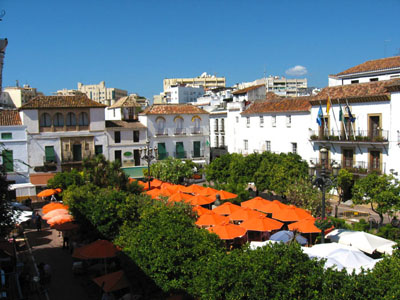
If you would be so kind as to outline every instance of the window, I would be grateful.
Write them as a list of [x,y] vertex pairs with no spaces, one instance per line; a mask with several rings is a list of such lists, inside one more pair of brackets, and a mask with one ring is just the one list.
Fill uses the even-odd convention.
[[351,84],[355,84],[359,83],[359,80],[351,80]]
[[40,126],[43,127],[50,127],[51,125],[51,118],[49,114],[47,113],[43,113],[40,118]]
[[197,134],[201,133],[201,129],[200,125],[201,119],[197,117],[194,120],[194,124],[193,133]]
[[215,124],[214,122],[215,127],[214,125],[214,131],[217,132],[219,131],[218,124],[218,119],[215,119]]
[[158,118],[156,119],[157,127],[157,135],[164,135],[165,121],[165,119],[163,118]]
[[122,157],[122,151],[120,150],[115,150],[114,153],[115,161],[120,161],[121,163],[122,159],[121,159]]
[[271,141],[266,141],[266,151],[271,152]]
[[263,116],[260,116],[260,127],[263,127],[264,123],[264,119]]
[[353,160],[353,155],[354,153],[352,149],[344,149],[343,152],[343,164],[344,168],[353,168],[354,163]]
[[54,146],[45,146],[45,158],[46,162],[55,162],[55,155]]
[[133,142],[139,142],[140,132],[138,131],[133,131]]
[[236,123],[239,123],[239,118],[240,117],[236,116]]
[[201,142],[199,141],[194,141],[193,144],[193,157],[201,157]]
[[101,145],[95,145],[95,154],[96,156],[103,153],[103,146]]
[[6,132],[2,133],[1,134],[1,139],[5,140],[9,140],[12,139],[12,133]]
[[184,146],[183,142],[176,142],[176,156],[175,154],[176,158],[182,159],[180,158],[186,158],[186,154],[184,150]]
[[219,146],[219,136],[215,136],[215,147],[218,148]]
[[381,169],[380,164],[380,158],[381,152],[379,151],[370,151],[370,169],[373,170],[379,170]]
[[79,114],[79,126],[88,126],[89,122],[88,118],[88,114],[85,112],[83,112]]
[[183,119],[179,117],[178,119],[177,117],[175,121],[176,125],[176,129],[175,133],[178,134],[183,134],[184,131],[183,126]]
[[158,159],[161,160],[162,160],[168,157],[168,155],[166,151],[166,147],[165,143],[158,143],[158,148],[157,146],[158,152]]
[[119,131],[115,131],[114,134],[114,142],[116,143],[120,143],[121,141],[121,132]]
[[224,119],[221,119],[221,132],[224,132]]
[[225,145],[225,138],[223,134],[221,137],[221,147],[224,147]]
[[378,78],[370,78],[370,82],[378,81]]
[[292,153],[297,154],[297,143],[291,143],[292,145]]
[[246,117],[246,123],[247,127],[250,127],[250,117]]
[[248,150],[248,140],[244,140],[244,150]]
[[274,115],[272,116],[271,117],[271,123],[272,127],[276,127],[276,116]]
[[67,114],[66,125],[67,126],[76,126],[76,117],[74,113],[70,112]]
[[3,150],[2,152],[2,156],[3,164],[5,172],[12,172],[14,171],[13,158],[13,151],[11,150]]
[[64,125],[64,118],[62,114],[60,113],[56,113],[54,117],[54,119],[53,123],[55,127],[63,127]]
[[291,115],[286,115],[286,125],[287,127],[291,127]]

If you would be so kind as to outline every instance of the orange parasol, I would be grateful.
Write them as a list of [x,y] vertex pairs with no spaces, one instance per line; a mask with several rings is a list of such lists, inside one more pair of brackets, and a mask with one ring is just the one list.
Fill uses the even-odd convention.
[[212,211],[208,209],[201,206],[195,206],[191,209],[195,212],[197,212],[197,215],[200,216],[207,213],[212,213]]
[[208,228],[209,231],[214,233],[218,235],[220,239],[227,240],[231,240],[235,238],[241,237],[245,235],[247,231],[246,229],[237,225],[226,223],[227,224],[223,224]]
[[70,213],[68,211],[68,210],[61,208],[62,209],[58,209],[52,210],[43,216],[42,219],[47,220],[48,220],[58,215],[62,215]]
[[151,185],[151,188],[160,188],[163,183],[164,182],[159,180],[155,178],[151,181],[150,187]]
[[218,194],[220,195],[220,199],[223,200],[231,199],[239,197],[238,196],[238,195],[222,190],[220,190],[216,192],[215,195]]
[[157,199],[162,196],[168,197],[172,195],[172,193],[166,189],[160,189],[156,188],[149,191],[146,191],[145,194],[149,195],[153,199]]
[[106,240],[98,240],[90,244],[75,249],[72,256],[76,258],[83,259],[96,259],[114,257],[118,251],[116,247],[110,242]]
[[42,207],[42,213],[45,214],[46,214],[51,211],[57,209],[67,209],[68,211],[68,206],[65,205],[61,203],[57,202],[52,202]]
[[203,188],[205,187],[202,187],[196,184],[193,184],[189,186],[184,188],[183,192],[194,194],[198,194],[205,189]]
[[289,230],[294,231],[298,231],[302,233],[319,233],[322,231],[314,225],[315,221],[315,218],[311,217],[311,218],[304,219],[294,223],[288,225]]
[[196,222],[195,223],[196,225],[201,226],[213,226],[218,225],[225,222],[226,223],[230,222],[229,221],[228,217],[223,216],[213,213],[215,212],[210,211],[210,213],[206,213],[200,216]]
[[79,228],[79,225],[75,223],[71,222],[65,222],[67,223],[60,224],[56,224],[51,227],[59,231],[67,231],[74,230]]
[[308,212],[303,209],[298,208],[292,205],[288,206],[286,206],[286,208],[280,210],[272,213],[272,217],[275,219],[285,222],[297,221],[308,218],[313,217]]
[[48,197],[58,193],[55,189],[46,189],[42,191],[37,194],[38,197]]
[[264,199],[260,197],[255,197],[255,198],[245,201],[241,203],[241,206],[264,212],[266,212],[265,209],[271,202],[271,201]]
[[249,208],[241,208],[241,209],[234,212],[228,216],[231,221],[244,221],[252,218],[259,217],[265,217],[265,214],[262,213],[251,209]]
[[94,282],[103,289],[103,291],[107,293],[120,290],[124,288],[129,287],[129,283],[125,276],[124,272],[122,270],[115,272],[104,275],[93,279]]
[[62,214],[64,215],[59,215],[55,216],[47,221],[48,224],[52,226],[54,226],[56,224],[61,224],[73,221],[73,216],[72,216],[68,214]]
[[207,188],[203,188],[203,190],[199,192],[199,195],[208,196],[214,195],[219,192],[217,191],[219,190],[214,189],[210,187],[205,187]]
[[238,225],[248,230],[255,231],[263,231],[263,232],[267,231],[271,231],[280,229],[284,224],[284,223],[265,217],[255,217],[257,218],[252,218],[247,220]]
[[225,202],[225,203],[213,209],[214,212],[221,215],[229,215],[236,211],[241,209],[241,207],[232,203],[228,202]]
[[193,196],[180,192],[177,192],[169,197],[168,201],[171,202],[186,202],[190,201],[190,200]]
[[209,197],[198,195],[194,195],[196,196],[192,196],[189,201],[191,205],[205,205],[213,203],[216,200]]

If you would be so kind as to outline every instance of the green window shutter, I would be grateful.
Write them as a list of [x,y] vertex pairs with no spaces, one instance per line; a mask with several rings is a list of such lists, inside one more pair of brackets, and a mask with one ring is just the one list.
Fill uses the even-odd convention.
[[95,154],[96,156],[103,153],[103,146],[101,145],[95,145]]
[[183,142],[177,142],[176,145],[176,158],[185,158],[184,147]]
[[11,150],[3,150],[2,153],[3,164],[4,166],[5,172],[12,172],[14,171],[13,156],[13,151]]
[[193,156],[195,157],[199,157],[201,156],[200,149],[201,144],[200,141],[194,141],[193,144]]
[[54,147],[52,146],[45,146],[45,154],[46,162],[55,162],[55,154]]
[[158,159],[160,159],[161,160],[166,158],[167,156],[166,148],[165,143],[158,143]]
[[6,132],[5,133],[1,133],[1,139],[8,140],[12,139],[12,133]]

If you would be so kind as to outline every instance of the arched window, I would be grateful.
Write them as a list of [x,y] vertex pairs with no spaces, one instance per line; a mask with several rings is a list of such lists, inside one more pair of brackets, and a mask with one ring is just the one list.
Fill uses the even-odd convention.
[[76,117],[74,113],[70,112],[67,114],[66,125],[69,126],[76,126]]
[[50,127],[51,125],[51,118],[49,114],[47,113],[43,113],[40,118],[40,126],[43,127]]
[[174,121],[176,125],[175,134],[182,134],[184,130],[183,127],[183,118],[178,116],[178,117],[175,118]]
[[157,129],[157,135],[163,135],[165,130],[165,119],[161,117],[160,117],[156,119]]
[[79,114],[79,126],[88,126],[89,122],[88,118],[88,114],[85,112],[83,112]]
[[63,127],[64,125],[64,116],[60,113],[56,113],[54,117],[53,123],[55,127]]

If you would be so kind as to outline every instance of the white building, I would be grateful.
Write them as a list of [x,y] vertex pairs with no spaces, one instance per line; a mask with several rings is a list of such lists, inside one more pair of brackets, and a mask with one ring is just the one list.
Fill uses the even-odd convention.
[[27,145],[27,139],[26,126],[22,125],[21,119],[17,110],[0,110],[0,149],[1,153],[0,157],[1,161],[0,164],[4,167],[7,176],[6,178],[9,183],[24,183],[29,182],[28,152]]
[[204,95],[204,88],[201,86],[191,86],[181,85],[177,85],[175,86],[171,86],[168,90],[164,92],[163,100],[162,100],[164,104],[187,104],[187,103],[196,101],[197,99],[198,98]]
[[211,89],[215,88],[224,87],[226,86],[226,81],[225,77],[217,77],[214,75],[210,75],[205,72],[200,75],[200,76],[192,78],[167,78],[163,80],[163,91],[165,92],[172,86],[180,85],[199,86],[203,86],[204,89]]
[[266,95],[266,88],[264,84],[260,84],[260,85],[251,86],[243,89],[237,90],[233,92],[232,93],[233,98],[233,102],[249,102],[257,100],[261,100],[265,99]]
[[387,80],[400,78],[400,56],[394,56],[396,57],[391,57],[374,60],[371,60],[350,68],[335,75],[329,75],[329,86],[333,86],[342,85],[362,83],[369,82]]
[[131,94],[131,95],[121,98],[112,105],[106,108],[106,120],[137,120],[138,113],[144,110],[148,105],[148,100],[135,94]]
[[80,168],[84,158],[92,157],[102,152],[107,158],[107,140],[105,132],[105,105],[101,104],[89,99],[85,96],[38,96],[23,106],[19,109],[22,122],[27,128],[28,140],[28,161],[34,172],[67,171],[73,168]]
[[152,147],[156,146],[158,149],[158,158],[163,159],[169,156],[181,159],[190,159],[199,164],[205,164],[209,162],[210,153],[209,142],[209,112],[192,105],[179,105],[171,104],[169,105],[153,105],[145,109],[139,116],[139,121],[147,127],[148,138]]
[[23,87],[19,87],[18,85],[14,87],[5,87],[0,95],[0,107],[9,108],[18,108],[25,104],[35,97],[43,94],[44,93],[38,92],[36,88],[33,88],[28,85],[23,85]]

